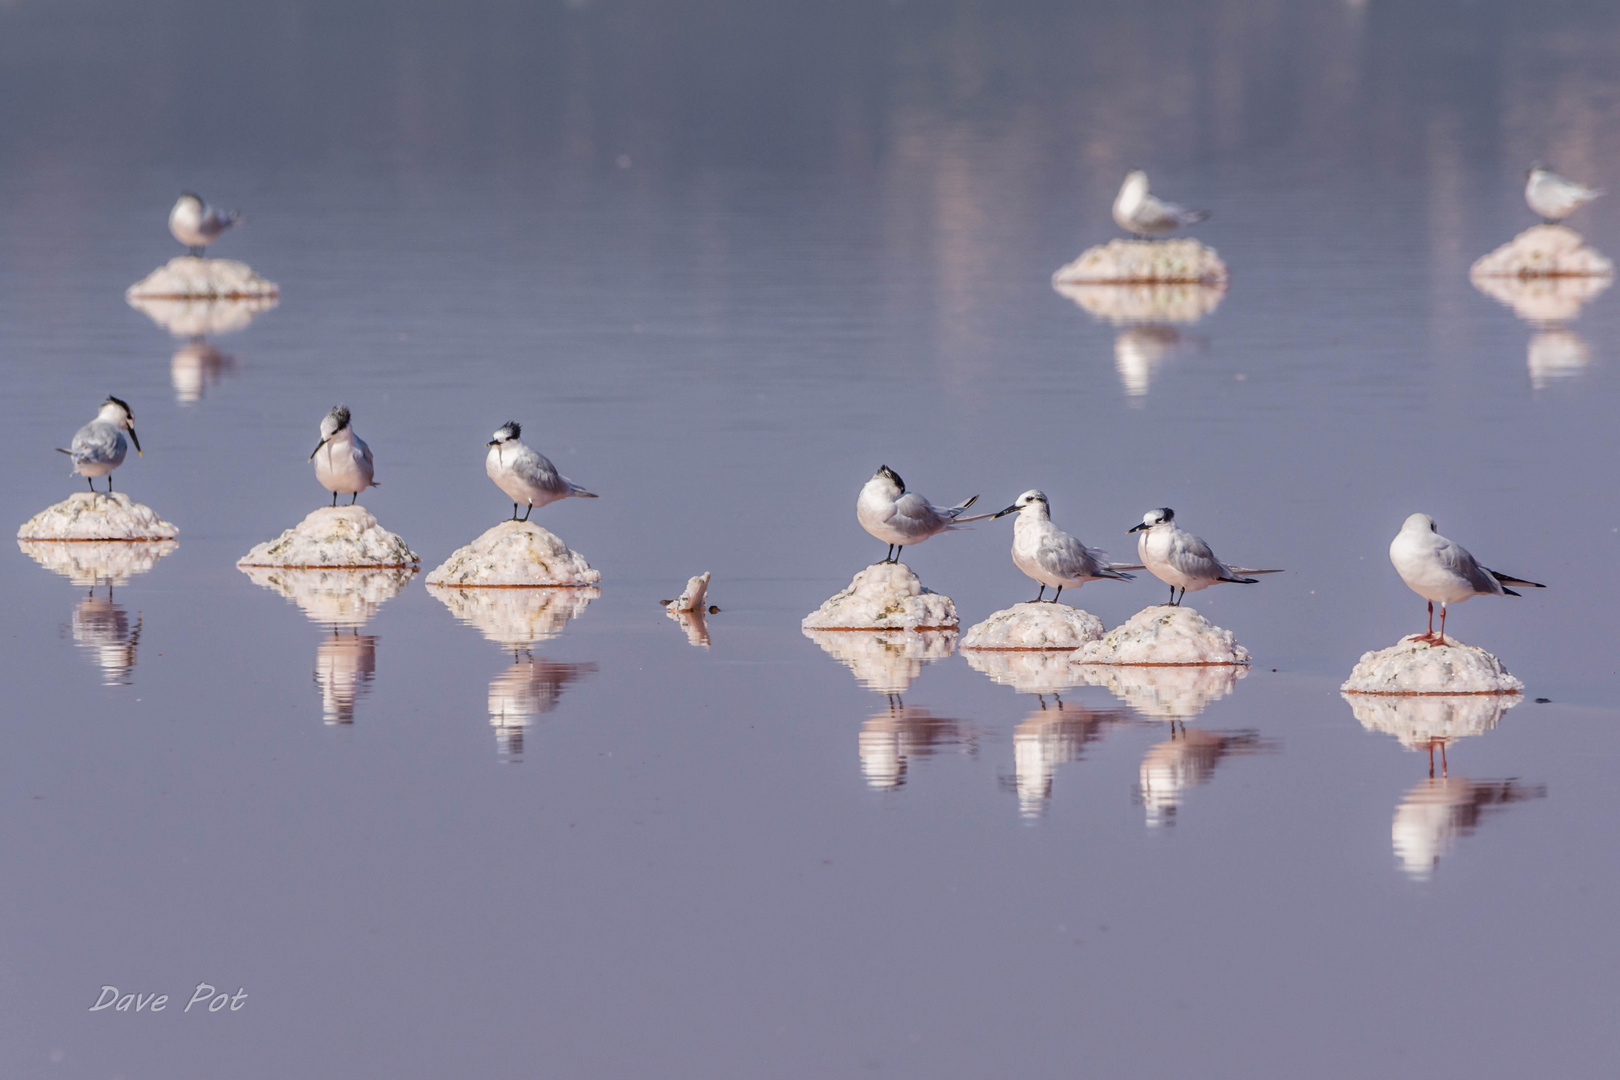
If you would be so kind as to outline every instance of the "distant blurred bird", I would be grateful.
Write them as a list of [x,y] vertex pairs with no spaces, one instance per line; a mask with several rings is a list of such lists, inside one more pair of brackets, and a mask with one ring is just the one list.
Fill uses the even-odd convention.
[[[1217,583],[1257,583],[1257,579],[1243,575],[1277,573],[1281,570],[1234,569],[1217,559],[1205,541],[1174,524],[1174,512],[1169,508],[1159,508],[1145,513],[1143,522],[1127,531],[1143,533],[1138,542],[1139,557],[1149,572],[1171,587],[1171,605],[1178,605],[1188,591],[1199,591]],[[1182,597],[1175,596],[1178,586]]]
[[1056,603],[1065,586],[1078,588],[1090,581],[1108,579],[1131,581],[1134,575],[1120,571],[1143,568],[1135,566],[1117,566],[1108,561],[1107,552],[1087,546],[1054,525],[1049,516],[1049,501],[1042,491],[1032,489],[1020,495],[1015,503],[992,516],[997,518],[1017,512],[1011,558],[1021,571],[1041,585],[1036,601],[1041,601],[1045,587],[1054,586],[1057,590],[1051,602]]
[[486,473],[493,482],[515,502],[511,520],[516,520],[519,503],[529,507],[521,520],[527,521],[533,509],[567,497],[598,498],[595,494],[563,477],[549,459],[520,441],[521,427],[516,421],[510,421],[495,431],[494,436],[486,445],[490,448],[486,460]]
[[1559,175],[1540,163],[1534,163],[1526,175],[1525,199],[1530,208],[1548,224],[1559,221],[1583,205],[1601,196],[1605,192],[1577,183]]
[[963,518],[962,514],[977,501],[977,494],[950,508],[936,507],[923,497],[906,491],[904,482],[895,471],[884,464],[863,487],[857,501],[857,519],[867,532],[890,545],[890,551],[883,562],[898,563],[899,549],[907,545],[914,545],[966,522],[981,520],[995,515],[986,514]]
[[1127,174],[1114,203],[1112,211],[1114,220],[1122,229],[1142,237],[1166,236],[1181,227],[1203,221],[1209,216],[1207,211],[1189,209],[1157,199],[1149,193],[1149,182],[1145,171],[1138,169]]
[[[1546,586],[1481,567],[1466,549],[1439,534],[1433,518],[1421,513],[1414,513],[1407,518],[1389,548],[1391,562],[1407,586],[1428,601],[1428,631],[1418,639],[1443,645],[1447,604],[1463,602],[1477,595],[1521,595],[1505,585],[1542,589]],[[1433,605],[1436,601],[1442,605],[1440,634],[1436,636],[1433,626]]]
[[238,221],[241,215],[235,210],[225,213],[205,203],[200,196],[190,192],[183,192],[174,205],[169,216],[169,228],[173,236],[181,243],[188,246],[190,256],[201,257],[204,253],[204,248],[218,238]]
[[125,401],[109,395],[94,419],[79,429],[74,436],[67,450],[57,449],[73,459],[74,467],[71,474],[85,475],[94,493],[93,477],[108,476],[108,494],[112,491],[111,473],[124,462],[129,444],[123,435],[126,431],[140,456],[140,444],[133,428],[133,413]]
[[315,464],[316,476],[321,485],[333,493],[332,505],[336,506],[338,493],[351,493],[351,506],[356,503],[359,492],[375,485],[373,457],[368,445],[355,434],[350,422],[350,412],[345,405],[333,406],[320,425],[320,442],[309,457]]

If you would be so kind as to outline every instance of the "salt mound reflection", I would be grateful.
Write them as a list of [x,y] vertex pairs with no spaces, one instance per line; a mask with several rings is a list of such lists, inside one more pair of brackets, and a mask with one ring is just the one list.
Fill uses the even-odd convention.
[[1429,777],[1412,788],[1396,809],[1392,825],[1392,841],[1394,852],[1404,871],[1415,880],[1429,880],[1440,858],[1458,838],[1472,835],[1486,811],[1546,796],[1546,785],[1527,785],[1515,780],[1476,780]]
[[1227,286],[1195,283],[1086,284],[1054,282],[1053,288],[1096,318],[1116,326],[1149,323],[1191,324],[1212,313],[1224,297]]
[[956,631],[844,631],[807,629],[802,632],[826,652],[850,668],[863,686],[878,693],[902,694],[919,674],[924,664],[950,656],[955,649]]
[[177,337],[190,338],[234,332],[246,328],[258,314],[276,307],[278,303],[277,296],[263,296],[230,298],[218,297],[166,298],[133,296],[127,298],[130,305],[145,314],[161,327]]
[[81,586],[124,585],[133,577],[150,571],[158,560],[178,548],[177,541],[32,541],[18,540],[19,548],[44,567],[69,579],[73,584]]
[[1076,664],[1076,673],[1083,684],[1104,687],[1139,713],[1152,718],[1181,720],[1195,717],[1211,703],[1231,693],[1239,679],[1246,677],[1249,669],[1246,665],[1191,665],[1159,666]]
[[1210,781],[1218,764],[1228,757],[1268,752],[1276,749],[1276,744],[1263,740],[1253,731],[1215,732],[1194,728],[1183,728],[1178,732],[1173,728],[1169,739],[1150,748],[1140,765],[1138,797],[1146,812],[1147,826],[1152,827],[1174,824],[1174,819],[1187,790]]
[[91,650],[102,673],[104,686],[131,685],[142,621],[138,615],[132,627],[126,611],[109,597],[102,599],[92,595],[75,606],[72,619],[72,634],[76,645]]
[[1483,293],[1507,307],[1520,319],[1537,324],[1560,322],[1576,318],[1584,306],[1610,287],[1612,279],[1604,276],[1494,276],[1475,275],[1470,280]]
[[338,568],[295,568],[244,566],[240,568],[255,584],[272,589],[298,605],[311,621],[324,625],[358,628],[369,622],[381,605],[404,589],[415,572],[413,568],[342,569]]
[[1059,702],[1052,707],[1041,706],[1015,727],[1013,737],[1015,777],[1014,782],[1022,816],[1027,819],[1039,818],[1044,812],[1051,795],[1055,770],[1058,765],[1079,761],[1088,745],[1101,739],[1110,726],[1131,720],[1127,710],[1094,710]]
[[1464,737],[1478,735],[1495,728],[1503,713],[1521,702],[1523,696],[1514,694],[1397,695],[1341,694],[1351,707],[1355,717],[1366,730],[1393,735],[1409,750],[1431,750]]
[[880,790],[894,790],[904,785],[911,759],[926,757],[948,748],[971,754],[977,752],[976,731],[965,722],[936,716],[925,709],[894,705],[866,720],[858,737],[858,750],[863,775],[870,787]]
[[501,588],[459,588],[428,585],[428,591],[447,607],[458,620],[479,630],[485,638],[509,649],[525,648],[557,636],[571,619],[583,614],[590,602],[601,595],[600,589],[593,587]]
[[1045,651],[968,649],[961,652],[968,664],[997,683],[1010,686],[1021,694],[1057,694],[1081,684],[1085,681],[1070,661],[1072,650]]
[[498,754],[504,761],[521,761],[525,729],[539,716],[555,709],[565,688],[571,683],[581,680],[597,670],[596,663],[566,663],[525,657],[491,681],[488,693],[489,722],[495,730]]

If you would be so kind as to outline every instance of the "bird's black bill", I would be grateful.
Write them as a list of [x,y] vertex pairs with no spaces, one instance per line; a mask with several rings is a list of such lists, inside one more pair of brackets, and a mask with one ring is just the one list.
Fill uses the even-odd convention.
[[1021,508],[1016,505],[1012,505],[993,515],[993,518],[999,518],[1018,511]]
[[132,442],[137,452],[138,456],[142,456],[141,447],[137,436],[132,426],[128,430]]
[[499,445],[499,440],[491,440],[486,443],[486,447],[493,447]]
[[309,456],[309,460],[313,460],[313,458],[318,452],[325,445],[327,440],[323,439],[312,452]]
[[1127,534],[1133,533],[1145,530],[1148,527],[1146,523],[1140,523],[1127,530]]

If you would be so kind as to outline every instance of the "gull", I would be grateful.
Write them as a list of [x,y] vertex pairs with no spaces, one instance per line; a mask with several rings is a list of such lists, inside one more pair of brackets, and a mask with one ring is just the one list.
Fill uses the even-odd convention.
[[[1407,518],[1389,548],[1391,562],[1407,586],[1428,601],[1428,631],[1416,639],[1440,645],[1446,644],[1444,633],[1448,603],[1462,603],[1476,595],[1521,596],[1507,585],[1541,589],[1546,586],[1481,567],[1466,549],[1439,534],[1432,518],[1422,513],[1414,513]],[[1441,629],[1438,637],[1433,630],[1433,608],[1435,601],[1441,603]]]
[[1107,552],[1086,546],[1071,535],[1057,528],[1050,520],[1048,497],[1036,488],[1022,493],[1012,505],[992,516],[997,518],[1017,512],[1011,556],[1015,565],[1025,574],[1041,585],[1036,601],[1040,603],[1046,587],[1055,586],[1057,590],[1051,602],[1056,603],[1065,586],[1081,587],[1088,581],[1107,579],[1133,581],[1134,575],[1120,571],[1144,568],[1140,566],[1117,566],[1108,561]]
[[595,494],[563,477],[550,460],[520,441],[521,427],[516,421],[510,421],[494,432],[494,437],[486,445],[490,448],[486,460],[486,473],[493,482],[515,502],[511,520],[517,520],[517,508],[521,502],[529,506],[521,520],[527,521],[533,509],[567,497],[598,498]]
[[1605,193],[1565,178],[1539,163],[1534,163],[1526,175],[1525,199],[1530,208],[1543,219],[1543,223],[1552,224],[1567,216],[1582,205],[1595,199]]
[[[1139,557],[1151,573],[1171,587],[1171,605],[1178,605],[1187,591],[1199,591],[1217,583],[1257,583],[1257,579],[1243,575],[1277,573],[1281,570],[1234,569],[1217,559],[1206,542],[1174,525],[1174,511],[1169,508],[1159,508],[1145,513],[1143,521],[1127,532],[1143,532],[1138,542]],[[1178,586],[1181,590],[1181,599],[1176,596]]]
[[1113,218],[1122,229],[1141,237],[1154,237],[1168,235],[1180,227],[1203,221],[1209,216],[1207,211],[1188,209],[1178,205],[1161,201],[1150,194],[1147,175],[1144,170],[1136,169],[1127,174],[1113,205]]
[[321,441],[309,457],[315,464],[316,476],[321,485],[333,493],[332,505],[336,506],[338,493],[351,493],[351,506],[356,503],[359,492],[371,486],[380,486],[374,481],[373,455],[368,445],[355,434],[350,424],[350,412],[345,405],[336,405],[320,423]]
[[890,552],[882,562],[898,564],[900,547],[917,544],[966,522],[982,520],[996,515],[987,514],[964,517],[960,516],[977,501],[977,494],[950,508],[937,507],[918,494],[908,493],[900,476],[884,464],[863,487],[857,501],[857,518],[862,527],[872,535],[890,545]]
[[[127,454],[128,444],[132,440],[139,457],[142,451],[133,426],[133,415],[128,403],[110,394],[93,419],[76,432],[67,450],[57,448],[57,452],[67,454],[75,464],[69,475],[84,475],[94,493],[93,478],[103,476],[108,477],[108,494],[112,491],[111,473],[122,464]],[[124,432],[128,432],[129,441],[125,439]]]
[[237,211],[223,212],[205,203],[201,197],[191,192],[183,192],[171,210],[169,217],[169,228],[173,236],[181,243],[188,246],[190,256],[201,257],[204,253],[204,248],[236,223],[241,218]]

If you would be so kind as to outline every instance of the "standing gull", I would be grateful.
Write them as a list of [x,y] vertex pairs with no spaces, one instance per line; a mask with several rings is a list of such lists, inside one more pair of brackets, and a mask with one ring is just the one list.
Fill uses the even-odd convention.
[[1548,224],[1552,224],[1567,216],[1582,205],[1599,197],[1603,192],[1570,180],[1552,171],[1540,163],[1536,163],[1526,173],[1525,199],[1530,208]]
[[1149,182],[1145,171],[1138,169],[1128,173],[1120,189],[1112,208],[1113,218],[1121,228],[1140,237],[1153,237],[1166,236],[1181,227],[1203,221],[1209,216],[1207,211],[1193,210],[1157,199],[1149,193]]
[[[1407,518],[1389,548],[1391,562],[1407,586],[1427,600],[1429,620],[1427,632],[1418,639],[1441,645],[1446,644],[1444,633],[1448,603],[1462,603],[1476,595],[1521,595],[1507,585],[1542,589],[1546,586],[1481,567],[1466,549],[1439,534],[1433,519],[1423,513],[1414,513]],[[1438,637],[1433,629],[1433,605],[1441,602],[1441,628]]]
[[346,405],[333,406],[320,425],[320,442],[309,457],[315,464],[316,476],[321,485],[333,493],[332,505],[336,506],[338,493],[351,493],[351,505],[355,504],[359,492],[371,486],[380,486],[374,481],[373,455],[368,445],[355,434],[350,424],[350,413]]
[[[1217,583],[1257,583],[1257,579],[1243,575],[1276,573],[1280,570],[1233,569],[1217,559],[1206,542],[1174,525],[1174,511],[1169,508],[1158,508],[1145,514],[1142,522],[1127,531],[1143,533],[1138,542],[1139,556],[1148,571],[1171,587],[1171,605],[1178,605],[1187,591],[1199,591]],[[1181,599],[1176,596],[1178,586],[1181,590]]]
[[857,500],[857,518],[862,527],[873,536],[891,546],[884,563],[898,563],[900,547],[917,544],[966,522],[981,520],[995,516],[988,514],[965,517],[960,516],[977,501],[977,494],[950,508],[939,508],[920,495],[907,492],[902,478],[884,464],[863,487]]
[[1054,586],[1057,590],[1051,602],[1056,603],[1065,586],[1079,588],[1089,581],[1107,579],[1131,581],[1134,575],[1120,571],[1143,568],[1136,566],[1117,566],[1109,562],[1105,551],[1089,547],[1055,526],[1050,519],[1048,498],[1040,490],[1032,489],[1020,495],[1015,503],[992,516],[997,518],[1017,512],[1019,516],[1015,521],[1012,560],[1021,571],[1041,585],[1035,602],[1040,602],[1047,586]]
[[[56,450],[71,457],[74,467],[69,474],[85,475],[94,493],[93,478],[103,476],[108,477],[108,494],[112,491],[111,473],[122,464],[127,454],[128,444],[132,440],[139,457],[142,451],[133,426],[133,414],[127,403],[110,394],[94,418],[76,432],[67,450]],[[130,436],[127,442],[124,436],[125,431]]]
[[549,459],[520,441],[521,427],[516,421],[510,421],[495,431],[494,436],[486,445],[490,448],[486,460],[486,473],[493,482],[514,501],[512,520],[516,520],[519,503],[526,503],[528,507],[522,520],[527,522],[533,509],[567,497],[598,498],[595,494],[563,477]]
[[171,210],[169,217],[169,228],[173,236],[181,243],[188,246],[190,256],[201,257],[206,246],[218,238],[238,221],[240,216],[235,209],[227,213],[205,203],[200,196],[190,192],[183,192]]

